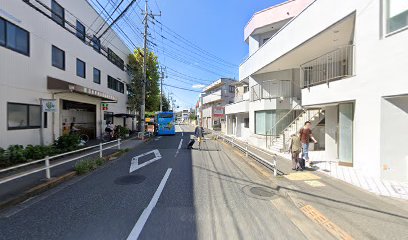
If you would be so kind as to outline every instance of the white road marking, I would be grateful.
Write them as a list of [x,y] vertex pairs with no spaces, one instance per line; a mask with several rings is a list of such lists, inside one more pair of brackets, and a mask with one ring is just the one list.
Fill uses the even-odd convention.
[[[145,166],[154,162],[162,158],[160,152],[156,149],[153,150],[140,155],[133,157],[131,161],[131,164],[129,172],[130,173]],[[154,158],[139,165],[138,160],[139,158],[147,155],[152,153],[156,156]]]
[[146,207],[136,223],[129,235],[127,239],[128,240],[134,240],[138,239],[139,236],[153,209],[156,205],[162,192],[167,181],[172,170],[170,167],[166,172],[150,202],[148,206]]
[[175,158],[178,154],[180,149],[181,149],[183,141],[183,139],[180,139],[180,142],[177,150],[175,154]]
[[161,139],[161,136],[160,136],[156,138],[155,137],[155,141],[157,141]]
[[180,143],[179,144],[178,149],[182,149],[181,148],[183,142],[183,139],[180,139]]

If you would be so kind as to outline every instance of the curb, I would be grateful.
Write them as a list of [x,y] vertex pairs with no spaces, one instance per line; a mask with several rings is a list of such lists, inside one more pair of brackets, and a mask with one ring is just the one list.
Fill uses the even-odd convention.
[[[5,200],[1,202],[0,203],[0,211],[18,204],[25,201],[30,198],[40,194],[60,184],[69,180],[70,180],[76,176],[80,176],[74,171],[72,171],[68,173],[58,177],[55,177],[45,182],[31,188],[18,195]],[[115,159],[119,157],[124,154],[124,153],[120,151],[116,151],[116,152],[104,157],[103,157],[106,161],[110,161]]]
[[60,184],[73,178],[77,175],[75,171],[73,171],[58,177],[52,179],[46,182],[36,186],[22,193],[17,196],[7,200],[0,202],[0,210],[16,205],[32,197],[40,194]]

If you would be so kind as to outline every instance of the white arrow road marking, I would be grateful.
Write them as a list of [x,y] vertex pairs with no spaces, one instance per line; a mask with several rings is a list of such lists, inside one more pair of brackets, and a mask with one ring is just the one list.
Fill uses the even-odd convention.
[[127,239],[128,240],[134,240],[138,239],[139,236],[153,209],[156,205],[163,190],[167,181],[172,170],[171,168],[168,168],[155,193],[148,206],[146,207],[136,223],[129,235]]
[[[129,173],[130,173],[145,166],[154,162],[162,158],[161,154],[160,153],[157,149],[153,149],[155,150],[150,151],[134,157],[132,159],[130,168]],[[154,153],[155,157],[154,158],[139,165],[138,161],[140,157],[146,156],[147,155],[152,153]]]

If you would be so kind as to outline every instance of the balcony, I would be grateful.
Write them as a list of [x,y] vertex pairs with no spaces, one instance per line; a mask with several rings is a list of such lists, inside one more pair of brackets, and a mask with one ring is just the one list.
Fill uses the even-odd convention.
[[290,80],[269,80],[267,81],[263,81],[262,83],[255,85],[251,87],[251,101],[255,101],[263,99],[272,99],[283,98],[292,97],[292,85]]
[[233,114],[240,113],[249,112],[249,101],[250,97],[249,93],[251,92],[247,92],[242,95],[236,96],[234,99],[234,103],[229,104],[225,106],[225,114]]
[[222,100],[224,95],[222,90],[221,89],[214,92],[210,93],[209,93],[205,96],[203,98],[203,104],[207,104],[213,102],[220,101]]
[[301,76],[303,79],[303,88],[309,88],[312,86],[325,83],[329,85],[329,82],[353,76],[354,74],[354,45],[346,45],[316,58],[301,65]]

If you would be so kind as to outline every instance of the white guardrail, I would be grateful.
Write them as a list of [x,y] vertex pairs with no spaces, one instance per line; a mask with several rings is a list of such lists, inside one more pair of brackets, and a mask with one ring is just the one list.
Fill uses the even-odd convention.
[[[41,171],[45,171],[46,176],[47,180],[51,178],[51,168],[80,159],[84,157],[99,153],[99,157],[103,157],[103,151],[112,148],[116,147],[120,150],[121,143],[121,139],[117,139],[109,142],[101,143],[91,146],[83,148],[77,150],[56,155],[42,159],[32,161],[7,168],[3,169],[0,169],[0,173],[6,172],[17,169],[22,167],[44,162],[44,166],[13,175],[5,177],[0,179],[0,184],[4,184],[4,183],[36,173]],[[69,155],[91,149],[95,148],[99,149],[79,156],[77,156],[54,164],[50,164],[50,160],[53,159]],[[108,146],[104,148],[103,146],[114,143],[116,144]]]
[[274,171],[273,172],[274,176],[277,176],[277,162],[276,160],[277,156],[275,155],[273,155],[272,163],[268,161],[256,154],[248,150],[248,144],[245,144],[245,146],[241,146],[243,145],[236,143],[233,138],[230,139],[226,137],[221,134],[216,134],[217,138],[221,138],[223,141],[228,143],[232,145],[232,147],[234,147],[246,154],[244,155],[251,157],[262,164],[263,165]]

